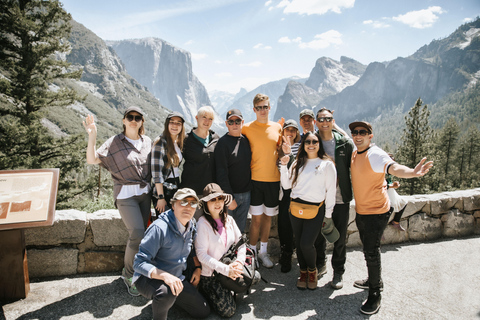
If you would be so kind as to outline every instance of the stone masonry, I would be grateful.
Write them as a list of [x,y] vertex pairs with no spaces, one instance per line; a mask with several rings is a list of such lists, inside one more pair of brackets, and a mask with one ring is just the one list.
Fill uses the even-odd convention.
[[[123,266],[123,256],[128,234],[117,210],[101,210],[91,214],[75,210],[58,210],[52,227],[33,228],[25,230],[29,274],[31,278],[89,273],[98,273],[120,271]],[[402,217],[401,224],[407,231],[403,232],[389,226],[385,229],[383,244],[401,243],[409,241],[420,242],[433,240],[443,237],[455,238],[468,236],[474,234],[480,234],[480,188],[475,189],[426,195],[404,196],[409,201]],[[355,205],[351,202],[347,245],[352,248],[362,247],[355,222]],[[273,260],[277,260],[280,252],[277,229],[276,218],[272,222],[271,237],[269,241],[269,250]],[[327,249],[331,249],[333,245],[329,244]]]

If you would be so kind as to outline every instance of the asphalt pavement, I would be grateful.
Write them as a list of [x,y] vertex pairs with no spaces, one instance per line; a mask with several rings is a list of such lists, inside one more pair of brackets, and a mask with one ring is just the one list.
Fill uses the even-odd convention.
[[[343,289],[333,290],[329,286],[333,273],[330,263],[331,255],[328,255],[328,273],[320,279],[316,290],[298,290],[295,285],[299,270],[294,259],[294,266],[289,273],[281,273],[278,263],[271,269],[260,268],[262,275],[269,283],[258,283],[251,294],[237,298],[237,313],[230,319],[426,319],[480,319],[480,235],[461,239],[444,239],[427,243],[406,243],[382,246],[382,263],[384,286],[381,308],[377,314],[367,317],[359,312],[359,308],[368,295],[366,291],[353,287],[353,281],[366,278],[367,273],[363,254],[360,249],[349,250],[347,254],[346,270]],[[119,274],[83,275],[55,278],[31,279],[30,292],[26,299],[1,303],[0,318],[9,320],[18,319],[26,320],[35,319],[49,320],[64,319],[152,319],[151,302],[143,297],[132,297],[127,294],[126,288]],[[189,319],[188,313],[174,306],[169,314],[169,319]],[[218,315],[212,314],[206,319],[221,319]]]

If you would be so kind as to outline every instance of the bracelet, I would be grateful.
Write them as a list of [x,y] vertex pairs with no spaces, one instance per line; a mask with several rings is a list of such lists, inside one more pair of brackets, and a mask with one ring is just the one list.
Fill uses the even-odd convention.
[[202,267],[200,264],[199,266],[195,266],[194,269],[195,271],[197,268],[202,269]]

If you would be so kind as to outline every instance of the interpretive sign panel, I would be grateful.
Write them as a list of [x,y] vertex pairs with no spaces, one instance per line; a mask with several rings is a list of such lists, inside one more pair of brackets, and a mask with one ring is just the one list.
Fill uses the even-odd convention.
[[58,187],[59,169],[33,169],[31,170],[16,170],[0,171],[0,230],[16,229],[45,226],[51,226],[54,220],[55,206]]

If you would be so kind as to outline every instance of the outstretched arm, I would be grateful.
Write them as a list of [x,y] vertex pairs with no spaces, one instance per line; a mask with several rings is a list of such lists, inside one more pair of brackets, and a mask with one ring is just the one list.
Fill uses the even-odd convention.
[[433,161],[425,162],[427,157],[424,157],[413,169],[406,166],[395,163],[388,168],[388,173],[401,178],[411,178],[420,177],[426,174],[433,165]]
[[88,115],[83,123],[83,125],[88,134],[88,142],[86,155],[87,163],[90,164],[97,164],[102,163],[96,154],[96,150],[95,147],[96,143],[97,131],[93,115]]

